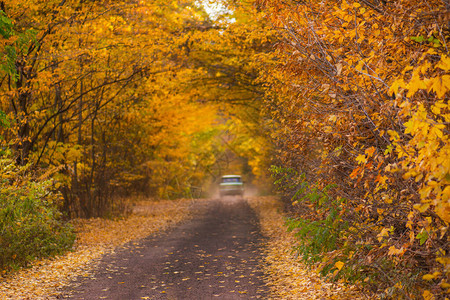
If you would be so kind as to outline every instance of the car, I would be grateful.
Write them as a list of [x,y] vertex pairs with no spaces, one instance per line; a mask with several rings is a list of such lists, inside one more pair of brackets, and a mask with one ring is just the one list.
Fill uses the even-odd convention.
[[219,184],[219,189],[220,197],[223,197],[229,195],[237,195],[242,197],[244,193],[244,184],[240,175],[225,175],[221,177],[221,181]]

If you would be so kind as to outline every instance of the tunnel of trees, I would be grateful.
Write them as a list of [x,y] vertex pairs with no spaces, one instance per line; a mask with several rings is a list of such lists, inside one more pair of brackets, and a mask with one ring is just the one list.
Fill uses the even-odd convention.
[[[26,263],[30,256],[40,257],[62,252],[71,247],[74,236],[66,221],[72,218],[109,217],[120,210],[122,198],[135,194],[156,198],[205,197],[204,193],[217,177],[228,172],[242,172],[255,187],[267,187],[273,183],[289,212],[288,229],[297,231],[298,243],[293,246],[306,262],[321,265],[322,274],[349,283],[357,282],[385,297],[413,298],[421,294],[425,299],[442,298],[449,291],[450,153],[450,109],[449,4],[447,0],[410,0],[390,1],[368,0],[285,1],[277,0],[225,1],[213,13],[198,1],[128,0],[113,1],[65,0],[16,0],[0,2],[0,190],[0,268],[7,269]],[[24,244],[29,244],[36,253],[30,254]]]

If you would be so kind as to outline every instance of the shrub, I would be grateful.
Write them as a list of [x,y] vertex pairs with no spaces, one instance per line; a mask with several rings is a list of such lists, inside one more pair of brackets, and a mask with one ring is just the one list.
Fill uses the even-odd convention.
[[57,203],[60,198],[59,194],[51,191],[51,181],[33,180],[27,167],[18,167],[10,158],[0,157],[0,268],[3,272],[25,266],[32,260],[59,254],[71,248],[73,244],[75,237],[71,226],[62,220]]

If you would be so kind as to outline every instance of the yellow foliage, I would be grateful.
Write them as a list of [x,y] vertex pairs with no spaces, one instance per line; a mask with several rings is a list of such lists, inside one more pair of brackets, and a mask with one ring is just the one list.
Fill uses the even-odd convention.
[[[405,269],[425,260],[430,263],[423,269],[434,268],[448,277],[448,267],[434,262],[439,249],[449,246],[447,240],[450,217],[450,155],[449,132],[450,62],[448,50],[449,36],[441,33],[448,31],[448,10],[442,1],[435,0],[424,2],[410,0],[369,2],[365,1],[304,1],[298,3],[276,0],[259,0],[258,4],[279,31],[281,38],[275,49],[279,63],[265,77],[271,88],[267,95],[267,114],[273,122],[273,136],[276,146],[278,167],[292,169],[320,187],[336,185],[337,189],[327,192],[334,199],[346,198],[346,208],[341,214],[343,222],[349,222],[349,228],[342,236],[338,250],[358,253],[342,267],[354,270],[387,259],[393,266],[388,270],[390,279],[383,283],[385,290],[394,293],[387,297],[419,297],[426,288],[437,296],[444,292],[418,283],[402,284],[402,289],[394,284],[408,280],[403,275]],[[327,216],[312,203],[296,201],[298,216],[313,222],[325,221]],[[299,176],[294,176],[283,186],[291,197],[301,188]],[[366,251],[362,245],[372,248]],[[380,288],[380,282],[372,283]]]
[[335,267],[340,271],[344,265],[344,262],[339,261],[335,263]]

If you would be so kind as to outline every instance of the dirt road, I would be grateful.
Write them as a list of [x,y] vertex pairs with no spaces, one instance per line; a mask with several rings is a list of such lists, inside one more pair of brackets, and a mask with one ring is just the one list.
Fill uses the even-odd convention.
[[245,299],[266,298],[267,290],[262,279],[262,273],[258,267],[261,237],[257,224],[257,218],[244,199],[228,197],[221,200],[211,200],[200,210],[193,219],[161,235],[145,239],[117,250],[116,253],[104,257],[93,277],[81,279],[63,293],[60,298],[81,299],[223,299]]

